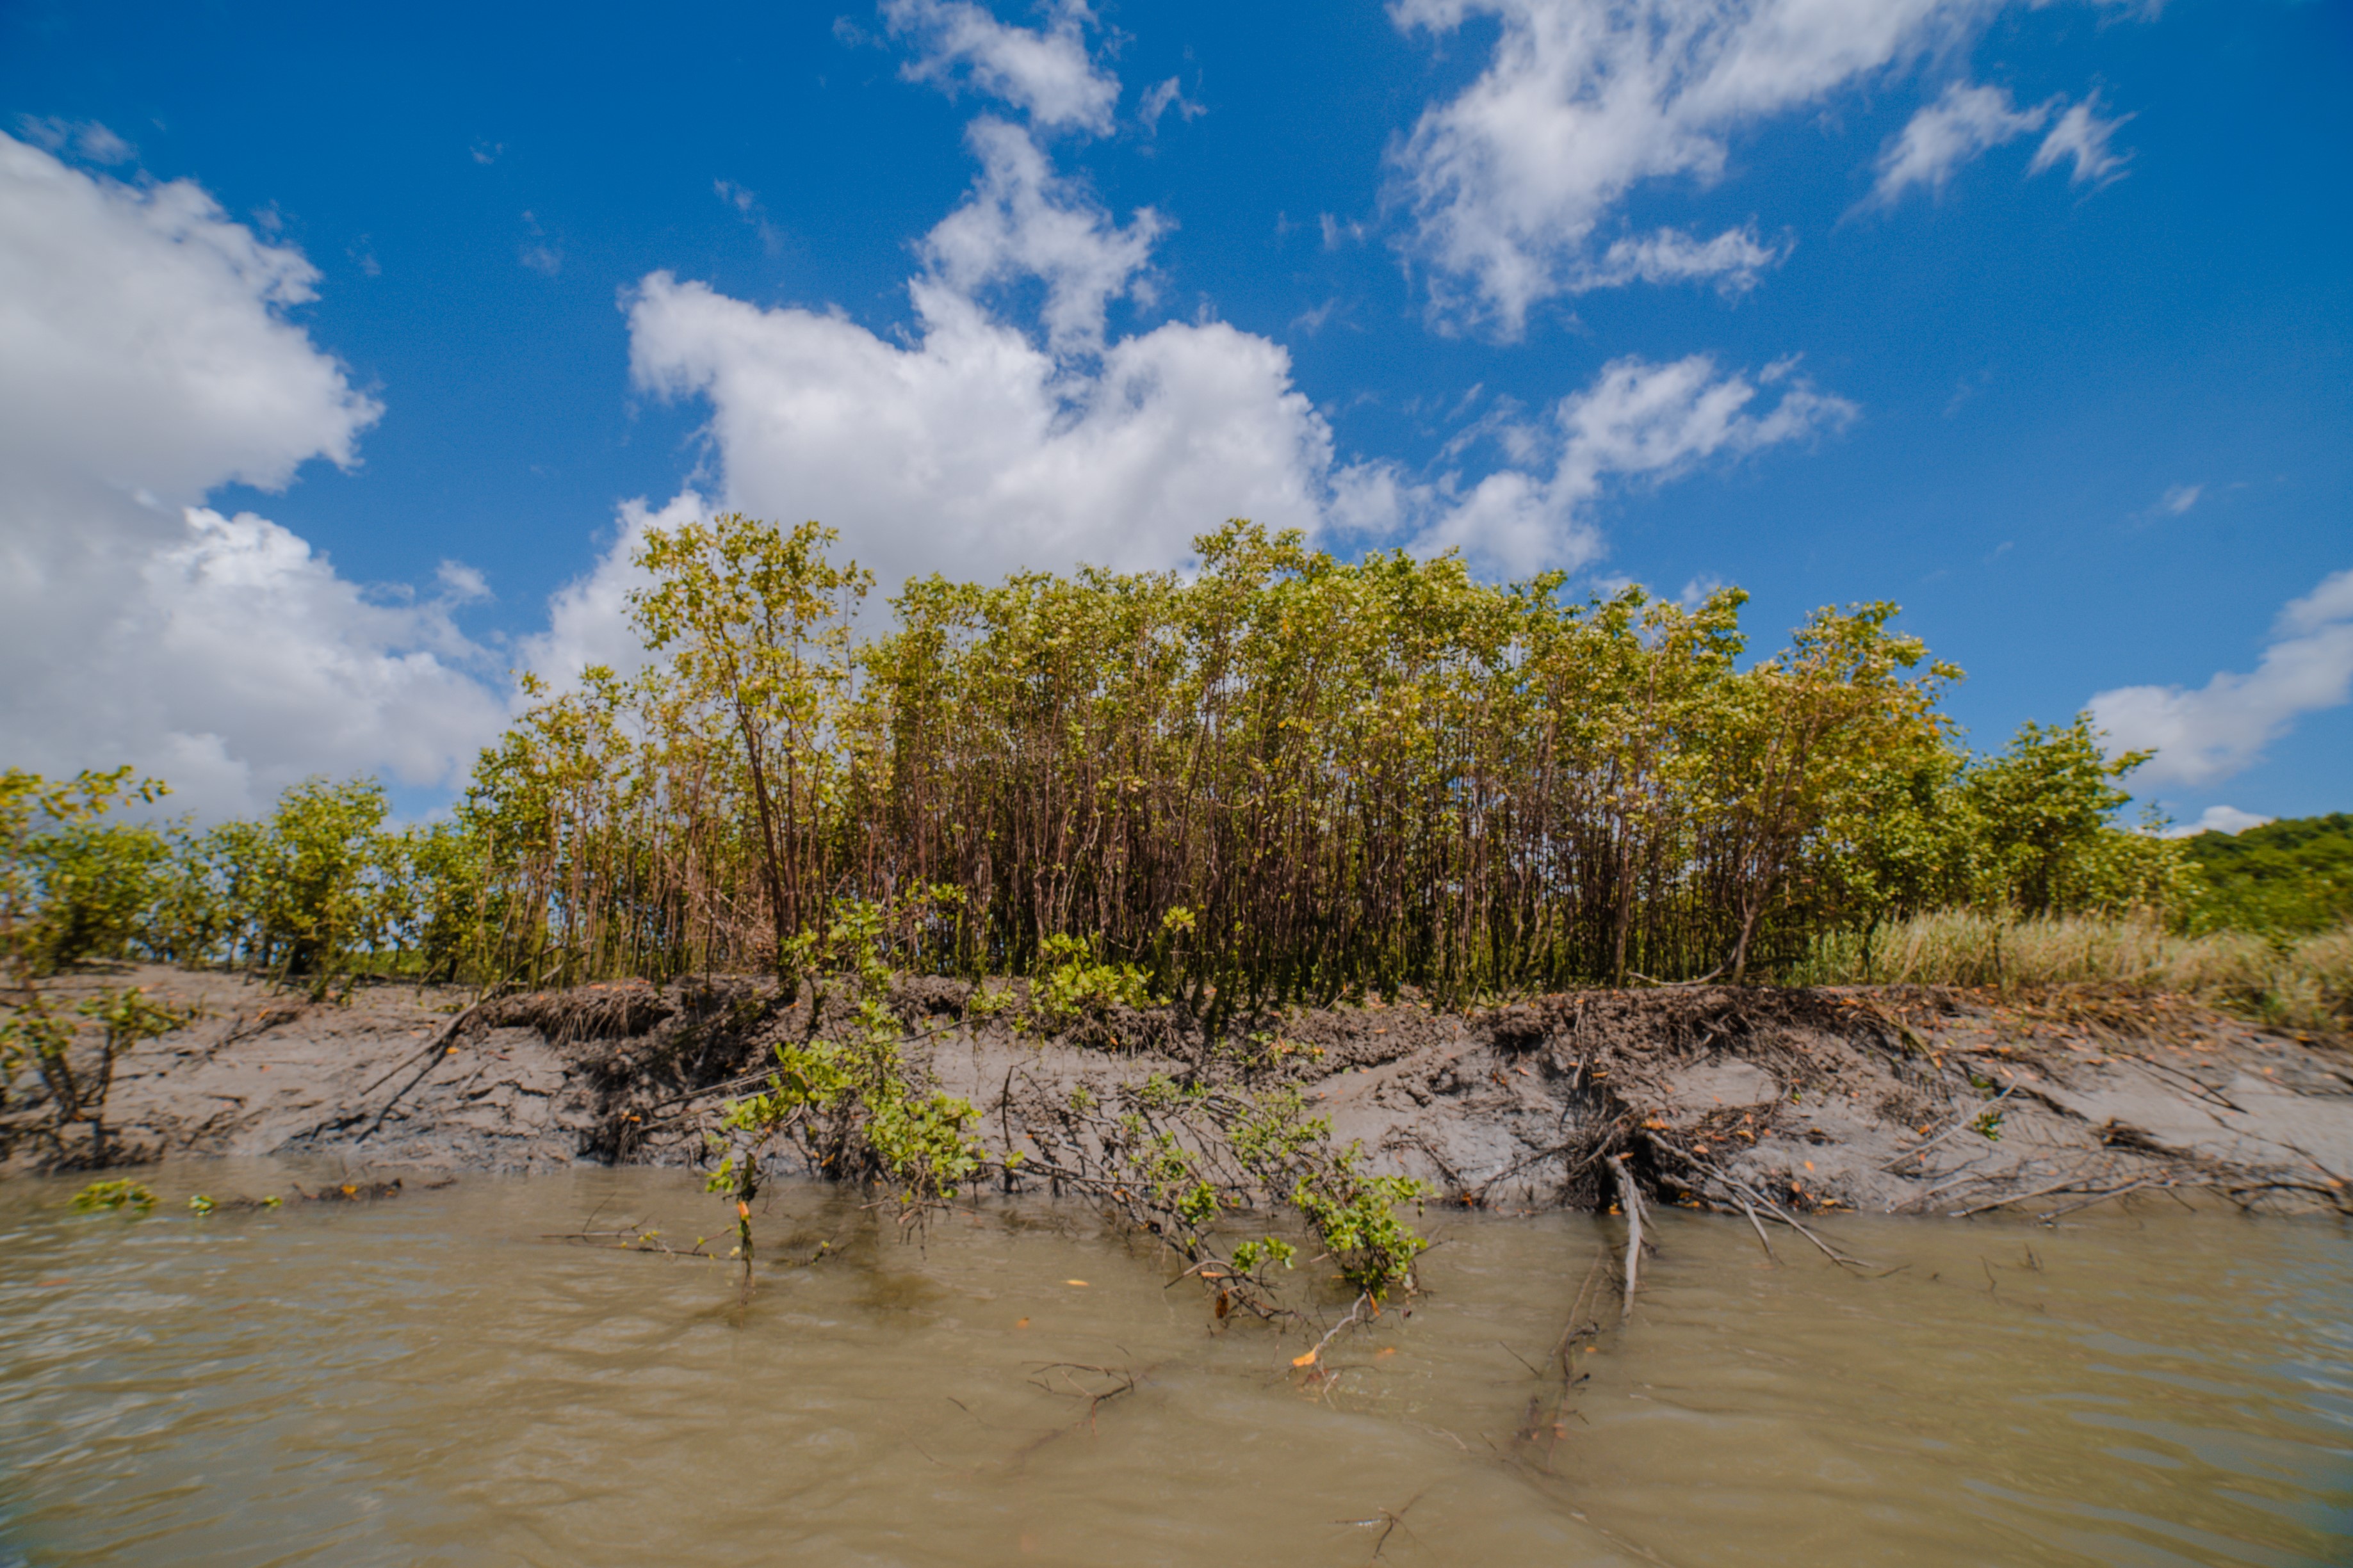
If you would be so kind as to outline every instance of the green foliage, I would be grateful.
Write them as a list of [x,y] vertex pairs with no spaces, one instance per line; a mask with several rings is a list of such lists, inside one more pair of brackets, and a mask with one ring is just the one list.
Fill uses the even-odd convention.
[[[1556,574],[1505,586],[1478,582],[1461,560],[1377,552],[1349,563],[1240,521],[1199,539],[1196,574],[1020,573],[997,584],[911,581],[873,640],[851,637],[868,574],[829,559],[832,533],[813,522],[786,531],[736,514],[648,534],[632,612],[651,659],[634,676],[594,667],[563,692],[525,676],[528,708],[481,757],[452,820],[394,833],[377,785],[310,781],[262,821],[160,834],[99,821],[128,774],[89,775],[73,787],[8,774],[10,868],[0,896],[24,952],[118,952],[242,965],[327,990],[368,972],[527,986],[763,966],[800,985],[842,898],[888,910],[878,938],[902,969],[1029,978],[1024,1026],[1063,1030],[1160,996],[1209,1016],[1415,986],[1437,999],[1640,979],[1788,977],[1834,934],[1861,941],[1866,973],[1876,932],[1932,910],[2179,912],[2193,887],[2185,847],[2115,825],[2134,757],[2106,758],[2087,719],[2023,729],[1998,756],[1970,753],[1939,707],[1957,671],[1932,662],[1883,602],[1816,611],[1778,654],[1751,658],[1733,589],[1686,608],[1631,590],[1577,602]],[[976,1019],[1010,1008],[1008,992],[982,987],[968,1005]]]
[[1979,875],[1998,900],[2030,915],[2081,910],[2110,912],[2169,906],[2182,890],[2183,857],[2172,842],[2114,827],[2111,818],[2130,796],[2114,783],[2147,760],[2147,752],[2105,757],[2087,716],[2080,715],[2068,726],[2023,725],[2005,752],[1968,768],[1959,783]]
[[824,919],[821,886],[807,877],[807,839],[822,829],[837,784],[837,761],[828,747],[829,726],[850,677],[850,621],[872,578],[854,566],[835,567],[825,555],[837,534],[812,521],[787,533],[737,513],[648,532],[636,563],[653,577],[652,586],[631,593],[631,610],[649,652],[670,654],[670,680],[686,700],[732,720],[754,811],[780,973],[792,934]]
[[1287,1271],[1293,1267],[1296,1254],[1293,1246],[1279,1238],[1267,1237],[1257,1240],[1248,1240],[1237,1244],[1232,1250],[1230,1261],[1235,1268],[1245,1275],[1255,1275],[1262,1264],[1278,1264]]
[[894,1188],[902,1208],[913,1214],[944,1202],[970,1182],[980,1168],[984,1151],[966,1131],[978,1118],[969,1102],[913,1083],[902,1059],[903,1027],[886,1005],[892,971],[884,952],[888,910],[851,900],[837,907],[822,938],[805,935],[789,946],[802,982],[820,988],[810,1016],[819,1016],[825,984],[844,982],[855,1002],[849,1022],[827,1037],[779,1043],[765,1090],[728,1103],[713,1145],[722,1157],[705,1189],[733,1194],[738,1210],[739,1254],[748,1264],[754,1255],[749,1205],[758,1188],[762,1160],[781,1139],[796,1142],[812,1165],[838,1178],[877,1181]]
[[[1411,1178],[1366,1175],[1362,1170],[1363,1152],[1357,1144],[1333,1149],[1328,1120],[1307,1116],[1297,1089],[1285,1088],[1259,1095],[1228,1130],[1234,1154],[1245,1170],[1287,1197],[1314,1230],[1352,1289],[1378,1302],[1391,1289],[1411,1286],[1413,1261],[1430,1244],[1397,1217],[1397,1207],[1427,1196],[1425,1185]],[[1235,1266],[1250,1273],[1263,1247],[1244,1265],[1238,1247]]]
[[1100,1017],[1113,1007],[1143,1007],[1152,1004],[1147,973],[1134,964],[1098,963],[1092,944],[1073,935],[1050,935],[1039,945],[1038,977],[1032,983],[1027,1025],[1045,1032],[1058,1032],[1082,1019]]
[[2353,815],[2341,814],[2276,821],[2234,834],[2206,832],[2182,841],[2182,846],[2202,885],[2188,913],[2187,923],[2192,931],[2238,930],[2288,934],[2318,932],[2353,921]]
[[160,781],[134,781],[128,766],[109,772],[85,771],[71,781],[54,783],[16,767],[0,773],[0,959],[19,988],[84,957],[121,955],[137,934],[147,909],[153,901],[169,848],[153,826],[108,820],[110,814],[126,804],[152,804],[169,792]]
[[72,1201],[74,1209],[85,1212],[107,1211],[119,1212],[128,1207],[142,1216],[153,1208],[158,1201],[157,1195],[147,1186],[134,1180],[121,1179],[94,1181],[78,1193]]

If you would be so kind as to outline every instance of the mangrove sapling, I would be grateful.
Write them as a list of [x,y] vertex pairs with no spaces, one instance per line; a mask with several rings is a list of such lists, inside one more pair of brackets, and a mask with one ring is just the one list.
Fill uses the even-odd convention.
[[886,910],[855,901],[839,906],[822,935],[802,945],[806,959],[821,972],[838,963],[856,1001],[849,1021],[833,1036],[819,1038],[814,1012],[809,1037],[778,1043],[765,1091],[729,1102],[706,1142],[720,1160],[704,1188],[733,1198],[746,1289],[751,1283],[754,1244],[750,1206],[761,1185],[762,1162],[780,1142],[796,1144],[811,1169],[838,1180],[881,1183],[894,1191],[902,1224],[916,1224],[971,1182],[983,1168],[985,1152],[965,1131],[979,1116],[967,1100],[923,1089],[912,1080],[902,1056],[904,1027],[887,1004],[892,972],[882,950]]
[[[47,1131],[59,1162],[70,1166],[101,1167],[111,1162],[104,1115],[118,1059],[142,1042],[184,1026],[197,1016],[195,1009],[160,1005],[148,1000],[142,988],[100,993],[78,1004],[74,1013],[97,1026],[97,1050],[78,1052],[84,1026],[52,1011],[47,997],[37,994],[0,1028],[0,1064],[28,1058],[35,1064],[48,1092],[51,1111]],[[75,1130],[87,1128],[87,1147],[76,1146],[82,1135]]]

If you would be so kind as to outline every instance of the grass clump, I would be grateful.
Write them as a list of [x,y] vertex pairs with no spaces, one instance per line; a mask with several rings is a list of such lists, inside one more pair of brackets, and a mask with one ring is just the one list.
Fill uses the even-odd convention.
[[2304,935],[2174,929],[2151,914],[2021,916],[2003,911],[1946,910],[1893,921],[1868,931],[1837,931],[1817,939],[1809,955],[1784,976],[1792,983],[1818,984],[1916,984],[1991,989],[2010,994],[2068,986],[2102,986],[2183,995],[2277,1028],[2337,1034],[2353,1028],[2353,924]]

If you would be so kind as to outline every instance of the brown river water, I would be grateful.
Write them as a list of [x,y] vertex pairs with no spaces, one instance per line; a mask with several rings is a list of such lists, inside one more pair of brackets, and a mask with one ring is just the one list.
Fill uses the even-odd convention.
[[747,1305],[729,1266],[566,1244],[546,1233],[652,1227],[682,1246],[733,1217],[680,1172],[597,1171],[407,1190],[392,1201],[189,1216],[186,1195],[283,1193],[300,1173],[271,1164],[206,1163],[147,1174],[165,1203],[148,1218],[73,1213],[66,1181],[0,1186],[0,1565],[103,1563],[193,1564],[1112,1563],[1304,1564],[2346,1563],[2353,1561],[2353,1231],[2335,1220],[2251,1220],[2157,1205],[2063,1225],[1854,1218],[1829,1226],[1839,1243],[1890,1274],[1853,1276],[1778,1233],[1772,1266],[1744,1222],[1670,1213],[1632,1321],[1572,1354],[1579,1374],[1556,1423],[1553,1357],[1575,1292],[1620,1222],[1572,1214],[1514,1219],[1431,1211],[1423,1295],[1335,1342],[1324,1376],[1292,1367],[1305,1341],[1210,1316],[1198,1287],[1069,1204],[990,1205],[935,1220],[916,1244],[838,1191],[778,1185],[758,1226],[771,1257]]

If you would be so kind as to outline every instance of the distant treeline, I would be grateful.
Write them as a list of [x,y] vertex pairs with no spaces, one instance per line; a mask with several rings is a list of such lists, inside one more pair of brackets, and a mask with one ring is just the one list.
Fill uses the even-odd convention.
[[123,772],[55,784],[13,771],[0,788],[8,943],[41,967],[98,953],[231,964],[327,983],[363,970],[510,985],[799,964],[848,900],[882,908],[894,963],[943,973],[1028,973],[1073,959],[1133,966],[1164,996],[1312,1001],[1408,984],[1450,997],[1635,979],[1762,978],[1787,972],[1820,940],[1937,909],[2188,914],[2207,875],[2237,888],[2224,858],[2116,826],[2132,757],[2105,758],[2087,721],[2025,727],[2000,754],[1972,753],[1938,707],[1951,679],[1882,603],[1817,612],[1778,654],[1748,658],[1735,589],[1690,608],[1629,591],[1573,602],[1557,574],[1504,587],[1476,581],[1459,560],[1376,553],[1351,563],[1241,522],[1198,540],[1195,574],[1022,574],[997,585],[913,581],[866,639],[853,635],[870,578],[830,559],[831,531],[730,517],[648,534],[633,609],[648,660],[635,674],[592,668],[571,690],[526,680],[535,704],[482,757],[448,819],[395,832],[376,784],[313,782],[290,789],[269,818],[211,827],[142,825],[111,807],[145,786]]
[[2189,923],[2198,930],[2236,929],[2288,934],[2318,931],[2353,921],[2353,815],[2342,814],[2276,821],[2232,835],[2209,831],[2186,840],[2187,854],[2199,874],[2198,895],[2187,912]]

